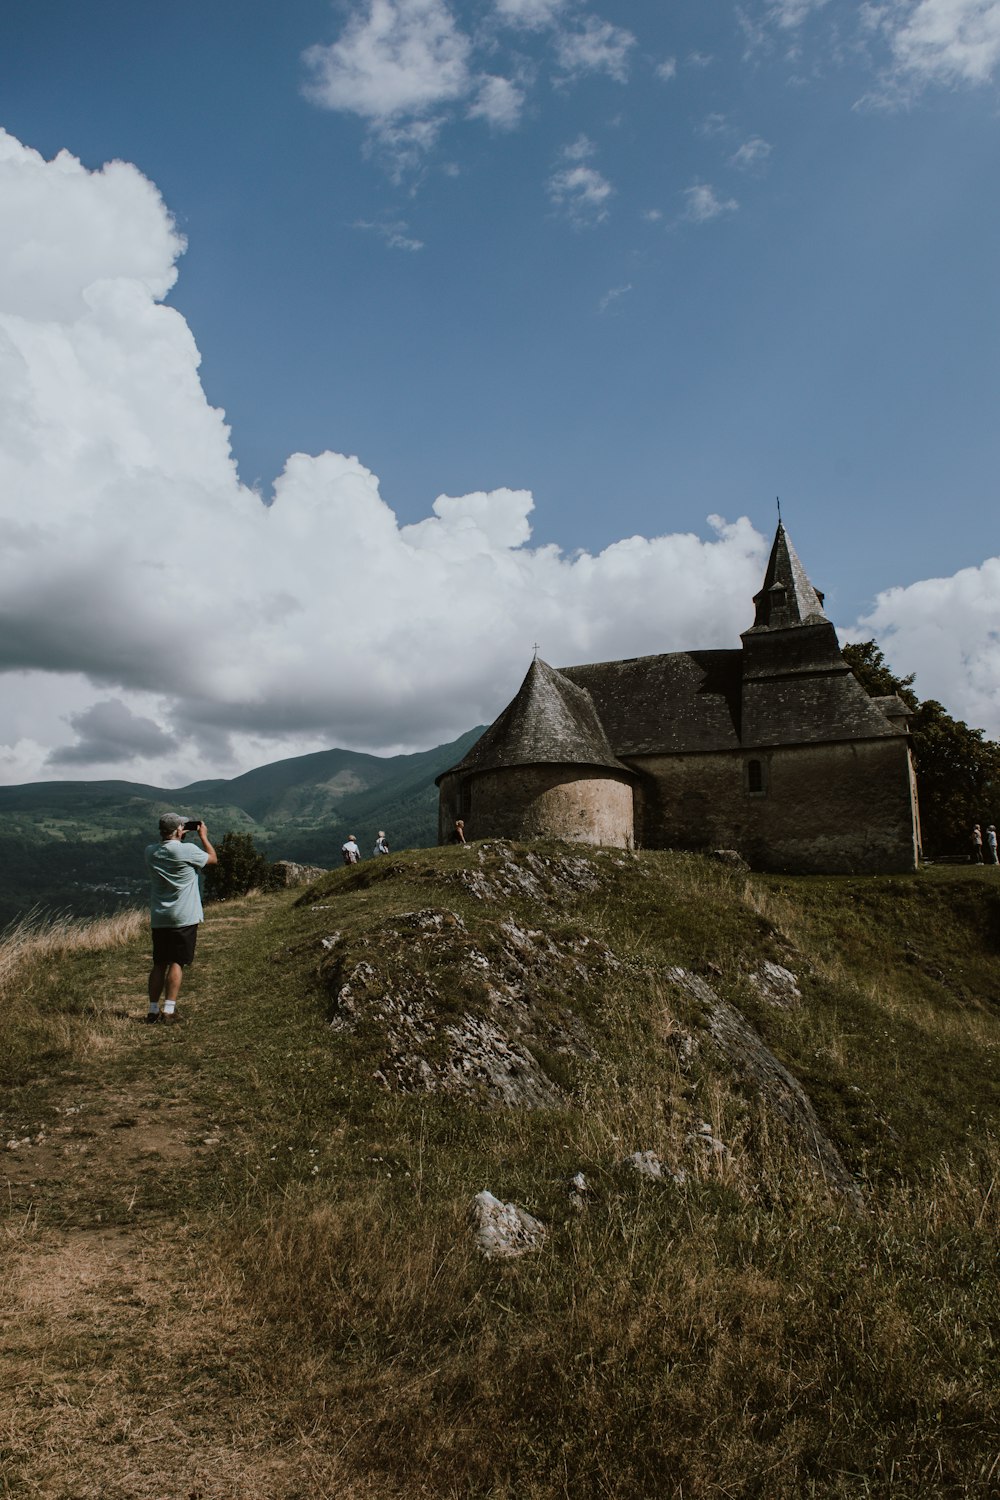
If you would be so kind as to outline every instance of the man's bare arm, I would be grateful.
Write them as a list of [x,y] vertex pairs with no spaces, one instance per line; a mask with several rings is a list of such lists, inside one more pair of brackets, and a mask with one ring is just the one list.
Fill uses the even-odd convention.
[[206,867],[216,865],[218,861],[218,857],[215,849],[209,840],[206,824],[202,821],[199,825],[198,830],[198,836],[208,856]]

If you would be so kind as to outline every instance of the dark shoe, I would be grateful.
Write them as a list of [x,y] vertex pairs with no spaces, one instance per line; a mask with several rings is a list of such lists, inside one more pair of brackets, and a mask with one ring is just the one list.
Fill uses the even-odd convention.
[[161,1012],[160,1021],[162,1025],[173,1025],[182,1023],[182,1017],[177,1010],[171,1013]]
[[160,1021],[161,1017],[160,1012],[152,1013],[148,1011],[144,1018],[145,1023],[150,1024],[156,1023]]

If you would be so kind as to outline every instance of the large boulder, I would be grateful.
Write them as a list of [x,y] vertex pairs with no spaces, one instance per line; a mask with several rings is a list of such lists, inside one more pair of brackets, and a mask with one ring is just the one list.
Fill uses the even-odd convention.
[[301,864],[287,860],[281,860],[268,865],[268,887],[275,889],[285,889],[309,884],[329,872],[324,868]]

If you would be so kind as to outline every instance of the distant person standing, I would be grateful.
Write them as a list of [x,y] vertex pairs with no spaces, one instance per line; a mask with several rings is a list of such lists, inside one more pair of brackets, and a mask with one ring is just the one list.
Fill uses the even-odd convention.
[[385,832],[380,830],[377,837],[373,850],[373,856],[389,855],[390,851],[386,839]]
[[972,857],[974,862],[983,864],[983,842],[981,829],[978,823],[973,826],[971,840],[973,852]]
[[988,862],[995,865],[998,864],[997,831],[994,825],[988,825],[987,834]]
[[[217,854],[209,840],[205,822],[186,819],[168,812],[159,819],[159,842],[146,847],[145,858],[151,881],[150,905],[152,938],[152,965],[149,976],[147,1022],[176,1023],[179,1019],[176,1008],[185,966],[193,964],[198,928],[204,917],[198,876],[201,869],[217,864]],[[185,832],[197,833],[199,843],[183,841]],[[164,999],[162,1014],[160,1008],[161,995]]]
[[464,826],[464,821],[461,819],[457,819],[454,824],[454,830],[450,842],[454,844],[464,844],[467,842],[465,837]]
[[342,845],[342,854],[344,865],[353,865],[359,862],[360,858],[360,849],[355,836],[352,832],[348,837],[347,841]]

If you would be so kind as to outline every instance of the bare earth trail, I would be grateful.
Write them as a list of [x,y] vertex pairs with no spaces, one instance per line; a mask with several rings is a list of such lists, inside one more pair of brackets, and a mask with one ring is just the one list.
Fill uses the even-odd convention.
[[240,1305],[239,1290],[214,1249],[213,1177],[240,1157],[259,1124],[252,1118],[254,1022],[267,1026],[266,975],[241,972],[240,934],[262,914],[257,904],[211,912],[181,999],[182,1025],[168,1028],[143,1024],[146,958],[133,952],[112,954],[104,964],[103,1035],[84,1064],[40,1080],[29,1100],[0,1104],[0,1495],[57,1500],[190,1500],[353,1497],[361,1493],[285,1410],[261,1372],[268,1369],[263,1333]]

